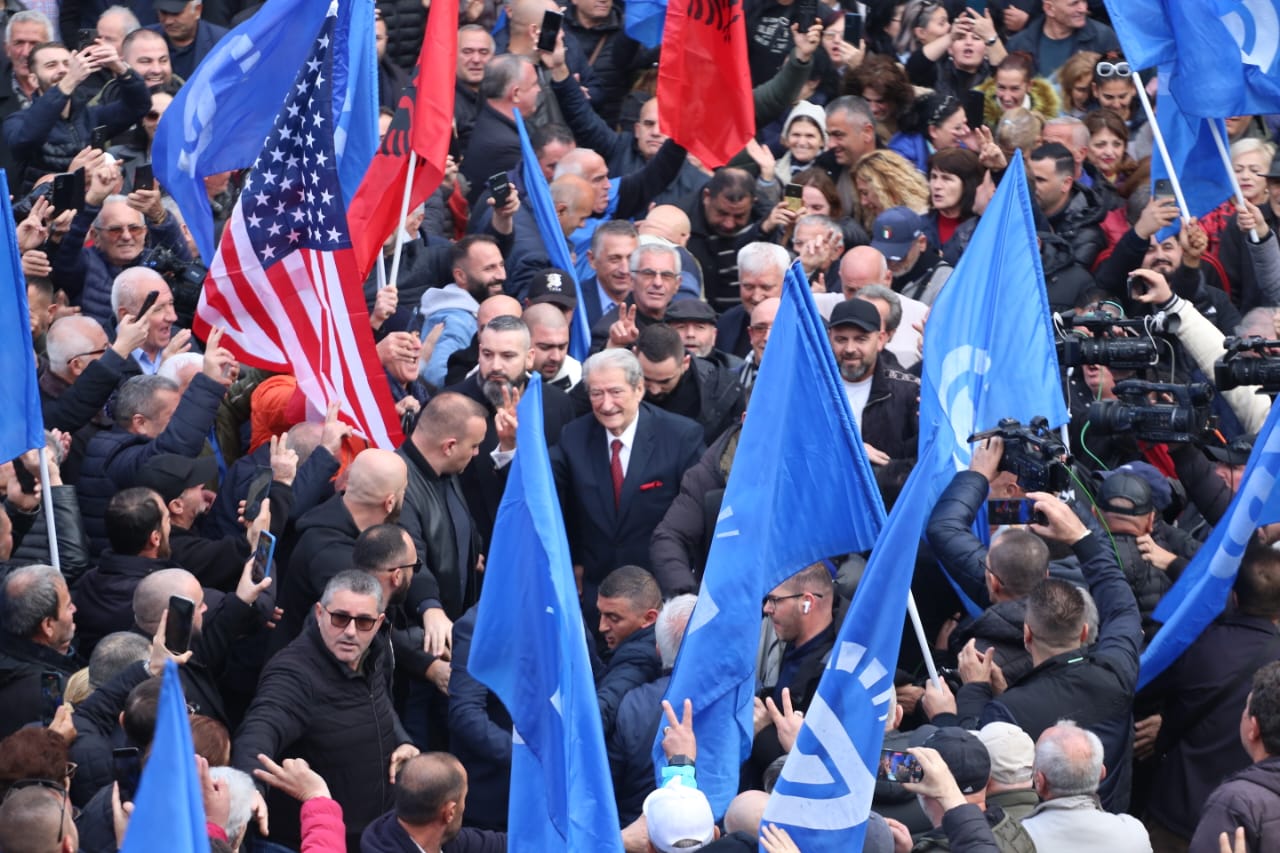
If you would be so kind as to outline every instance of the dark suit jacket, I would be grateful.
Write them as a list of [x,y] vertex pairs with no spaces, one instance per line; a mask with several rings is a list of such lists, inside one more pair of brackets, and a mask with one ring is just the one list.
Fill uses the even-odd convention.
[[702,429],[695,421],[663,411],[647,403],[640,404],[639,419],[621,494],[621,509],[614,509],[609,453],[605,430],[592,414],[571,421],[561,433],[559,444],[551,450],[551,462],[561,500],[574,564],[583,566],[583,602],[589,621],[594,612],[597,585],[608,574],[622,565],[637,565],[650,570],[649,544],[652,533],[677,495],[684,472],[696,463],[705,449]]

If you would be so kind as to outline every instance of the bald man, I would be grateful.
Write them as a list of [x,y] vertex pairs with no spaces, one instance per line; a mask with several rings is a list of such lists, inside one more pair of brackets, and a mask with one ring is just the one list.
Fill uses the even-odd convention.
[[533,371],[540,374],[545,382],[568,392],[581,380],[582,364],[568,354],[570,335],[569,322],[560,308],[550,303],[537,303],[526,308],[523,317],[530,333],[533,356]]
[[455,849],[485,853],[506,850],[506,833],[494,832],[463,826],[468,790],[468,774],[459,760],[448,752],[429,752],[416,756],[404,764],[397,779],[395,808],[369,824],[361,838],[360,849],[366,853],[400,853],[413,850],[436,851],[456,839]]
[[[508,257],[505,292],[523,302],[527,299],[529,287],[534,276],[539,272],[558,265],[552,263],[533,216],[524,206],[516,212],[513,247]],[[573,173],[560,173],[557,165],[558,177],[549,184],[553,205],[563,234],[572,247],[574,234],[594,231],[594,225],[591,229],[584,228],[597,203],[598,192],[590,180]],[[608,177],[605,173],[604,193],[608,194]],[[576,256],[585,259],[585,249]],[[570,151],[566,158],[576,152]]]
[[752,309],[748,331],[751,350],[746,357],[740,369],[739,380],[744,389],[749,388],[754,382],[760,366],[775,317],[781,302],[780,297],[770,297],[762,301]]
[[42,853],[74,853],[79,849],[79,838],[69,800],[56,790],[39,785],[16,789],[11,789],[0,807],[0,849],[20,851],[33,850]]
[[[563,235],[568,238],[584,225],[588,217],[595,213],[599,198],[597,188],[593,181],[575,174],[563,174],[550,183],[551,196]],[[607,173],[605,193],[607,194]]]
[[[376,524],[397,522],[400,514],[408,481],[408,470],[403,459],[394,452],[371,448],[361,452],[349,466],[347,490],[329,499],[304,515],[297,523],[297,537],[276,599],[286,614],[271,635],[270,646],[272,653],[282,648],[302,631],[309,614],[330,579],[351,566],[355,541],[361,531]],[[409,601],[416,611],[435,620],[443,619],[437,586],[431,572],[419,572],[410,589]]]

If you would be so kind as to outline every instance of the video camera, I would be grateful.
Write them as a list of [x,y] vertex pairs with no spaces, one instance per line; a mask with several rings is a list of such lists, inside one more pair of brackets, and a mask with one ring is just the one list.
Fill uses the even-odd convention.
[[[1128,379],[1116,383],[1112,391],[1118,399],[1091,403],[1088,412],[1088,422],[1093,430],[1106,434],[1133,432],[1137,438],[1152,442],[1184,443],[1196,440],[1211,427],[1209,405],[1214,396],[1213,387],[1207,383],[1192,383],[1184,385]],[[1174,403],[1154,402],[1149,397],[1153,394],[1163,394],[1173,398]]]
[[[1175,335],[1181,325],[1177,314],[1164,312],[1133,318],[1117,318],[1105,312],[1081,314],[1069,312],[1054,316],[1063,330],[1083,329],[1091,332],[1092,338],[1064,332],[1058,343],[1059,364],[1070,367],[1086,364],[1105,365],[1119,369],[1142,369],[1154,366],[1158,359],[1157,345],[1153,335]],[[1142,333],[1140,337],[1116,336],[1116,329],[1132,329]]]
[[208,269],[203,265],[194,261],[185,261],[169,248],[161,246],[149,249],[142,259],[143,265],[154,270],[162,276],[170,286],[174,300],[174,310],[177,316],[177,324],[184,328],[191,328]]
[[1072,462],[1065,446],[1051,429],[1045,417],[1034,417],[1025,428],[1017,419],[1003,418],[995,429],[971,435],[968,439],[969,443],[999,435],[1004,444],[999,470],[1013,473],[1024,491],[1063,492],[1071,488],[1071,479],[1068,467]]
[[[1243,386],[1261,386],[1261,390],[1270,393],[1280,392],[1280,357],[1266,355],[1266,350],[1280,347],[1280,340],[1268,340],[1258,336],[1226,338],[1224,342],[1226,354],[1214,364],[1214,381],[1220,392]],[[1245,357],[1243,353],[1257,353],[1259,357]]]

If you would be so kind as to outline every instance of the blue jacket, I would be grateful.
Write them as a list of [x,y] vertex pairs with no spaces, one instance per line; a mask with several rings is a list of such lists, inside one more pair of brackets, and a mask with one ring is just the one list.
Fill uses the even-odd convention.
[[666,673],[653,681],[635,688],[626,694],[619,705],[614,728],[605,741],[612,773],[614,792],[621,825],[626,826],[640,816],[645,797],[656,788],[655,773],[652,758],[653,744],[663,717],[661,702],[670,681],[670,674]]
[[443,331],[421,375],[423,379],[438,388],[445,387],[448,357],[454,352],[467,347],[476,333],[476,315],[479,305],[471,295],[454,283],[440,288],[431,288],[424,292],[420,304],[420,315],[425,318],[420,333],[424,340],[431,329],[438,325],[443,325]]
[[201,373],[194,377],[164,431],[153,439],[127,432],[118,426],[95,435],[87,447],[78,489],[83,520],[93,554],[106,548],[107,538],[104,516],[108,502],[116,492],[134,485],[138,470],[154,455],[168,452],[196,458],[201,452],[225,391],[224,387]]
[[661,674],[661,661],[657,652],[655,630],[652,625],[634,632],[615,648],[608,661],[607,667],[596,688],[604,732],[607,738],[613,727],[619,706],[627,693],[633,689],[658,678]]

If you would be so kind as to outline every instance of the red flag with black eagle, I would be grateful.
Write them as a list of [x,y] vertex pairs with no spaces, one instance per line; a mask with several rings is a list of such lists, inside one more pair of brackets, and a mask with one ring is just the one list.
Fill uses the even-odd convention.
[[755,133],[755,121],[742,0],[671,0],[667,7],[657,89],[660,128],[709,168],[721,166],[738,153]]
[[383,245],[398,227],[411,150],[418,154],[410,195],[409,210],[427,199],[441,183],[452,136],[456,70],[458,0],[432,0],[422,47],[409,85],[402,91],[392,123],[348,208],[348,222],[356,262],[362,277],[367,277]]

